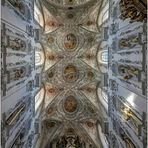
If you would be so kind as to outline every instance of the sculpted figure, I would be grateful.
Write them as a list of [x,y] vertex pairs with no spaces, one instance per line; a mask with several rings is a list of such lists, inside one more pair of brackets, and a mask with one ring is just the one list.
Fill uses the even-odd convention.
[[17,38],[13,40],[11,38],[10,41],[9,47],[13,49],[14,50],[24,50],[25,48],[24,49],[25,45],[25,42],[22,40],[18,38]]
[[127,39],[122,39],[119,41],[119,45],[121,49],[122,48],[129,47],[130,45]]
[[[123,20],[127,19],[128,18],[132,19],[130,21],[130,23],[137,21],[143,21],[143,19],[145,19],[147,17],[146,14],[143,14],[143,11],[145,11],[145,9],[143,10],[138,10],[135,3],[134,4],[134,0],[121,0],[119,4],[120,6],[121,16],[119,17]],[[143,3],[143,8],[145,8],[145,6]],[[142,3],[141,4],[142,6]]]
[[18,80],[19,78],[23,78],[25,75],[25,69],[21,68],[19,69],[17,69],[12,72],[14,72],[12,77],[14,77],[11,79]]
[[122,76],[123,76],[124,80],[128,80],[134,77],[137,77],[138,75],[138,69],[134,68],[121,66],[119,69],[119,73],[120,71]]

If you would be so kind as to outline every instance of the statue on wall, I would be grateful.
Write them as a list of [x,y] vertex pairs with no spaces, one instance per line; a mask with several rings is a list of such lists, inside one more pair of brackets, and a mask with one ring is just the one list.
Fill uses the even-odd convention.
[[[4,113],[3,114],[2,125],[3,123],[2,132],[7,134],[5,136],[4,138],[7,139],[13,132],[16,127],[17,129],[18,124],[21,122],[25,115],[25,114],[28,110],[30,106],[31,102],[30,98],[28,97],[30,96],[25,96],[27,97],[24,97],[12,108],[8,111]],[[30,125],[30,122],[27,124]],[[29,128],[29,127],[30,126],[26,127]],[[25,99],[26,99],[27,99],[26,101]],[[24,99],[25,101],[24,103]]]
[[121,112],[122,112],[124,116],[126,121],[130,120],[130,119],[132,116],[132,112],[130,108],[126,108],[125,106],[121,108]]
[[130,45],[128,41],[128,39],[121,39],[119,42],[119,47],[122,48],[130,47]]
[[23,113],[24,115],[24,113],[26,110],[26,104],[24,103],[19,107],[12,113],[11,114],[6,120],[6,125],[12,126],[15,125],[15,124],[20,118]]
[[122,79],[127,80],[135,78],[137,79],[139,74],[139,70],[137,68],[125,66],[121,65],[123,66],[119,66],[118,68],[119,74],[124,78]]
[[13,50],[19,50],[24,51],[26,49],[26,45],[25,41],[22,40],[18,38],[14,38],[16,39],[10,37],[9,39],[9,43],[8,47],[12,49]]
[[136,147],[133,143],[132,141],[126,134],[123,130],[123,129],[120,128],[119,131],[120,129],[120,136],[125,143],[126,145],[126,147],[131,148],[136,148]]
[[137,22],[141,22],[145,19],[147,18],[147,14],[146,11],[147,7],[146,5],[146,1],[144,0],[144,2],[142,2],[139,0],[128,0],[130,1],[125,0],[121,0],[119,4],[120,6],[121,13],[120,17],[123,21],[124,20],[128,18],[130,18],[130,21],[131,23],[137,21]]
[[16,0],[8,0],[20,13],[25,14],[25,6],[23,2],[24,1]]
[[134,35],[127,38],[124,38],[120,39],[119,43],[119,47],[122,49],[123,48],[132,48],[136,46],[139,42],[139,37],[136,35]]
[[21,69],[16,69],[12,72],[14,72],[14,80],[17,80],[24,77],[26,72],[25,69],[19,68]]
[[12,148],[18,148],[23,146],[24,145],[24,141],[23,140],[25,136],[25,128],[23,128],[21,132],[17,135],[16,134],[16,138],[13,143],[11,147]]
[[139,130],[139,126],[143,124],[142,123],[140,120],[133,111],[129,108],[125,106],[124,105],[121,109],[121,112],[124,118],[133,128],[138,135]]

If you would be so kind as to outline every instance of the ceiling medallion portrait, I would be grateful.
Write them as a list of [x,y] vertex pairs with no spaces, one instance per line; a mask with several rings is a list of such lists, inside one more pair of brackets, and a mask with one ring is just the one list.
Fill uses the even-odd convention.
[[67,13],[67,18],[70,19],[71,19],[75,16],[71,13],[69,13],[68,15]]
[[91,128],[92,126],[93,128],[95,124],[94,123],[90,121],[86,121],[86,125]]
[[56,123],[52,121],[50,121],[46,122],[46,124],[47,128],[51,128],[55,126],[56,124]]
[[76,66],[72,65],[69,65],[65,67],[64,70],[63,75],[64,73],[64,79],[68,82],[73,82],[77,80],[78,78],[78,70]]
[[93,79],[94,77],[94,73],[92,71],[88,71],[87,75],[89,79]]
[[54,38],[50,36],[48,38],[48,43],[50,44],[54,42]]
[[55,93],[56,89],[57,88],[48,88],[47,92],[51,94]]
[[75,50],[77,44],[77,40],[76,36],[72,33],[70,33],[66,35],[64,39],[64,45],[65,49],[69,50],[67,51],[71,51]]
[[67,130],[67,134],[74,134],[74,129],[72,128],[68,128]]
[[55,55],[52,53],[46,53],[46,59],[49,60],[53,61],[56,60],[56,55]]
[[71,113],[75,112],[78,106],[78,103],[75,97],[73,96],[69,96],[65,99],[64,106],[65,111],[69,112],[67,113]]
[[93,42],[94,39],[91,37],[89,37],[88,40],[88,42],[91,42],[89,43]]
[[91,111],[89,112],[93,114],[95,113],[95,110],[91,107],[93,106],[87,106],[87,110]]
[[48,78],[52,78],[54,75],[54,73],[53,72],[49,72],[48,74]]
[[47,112],[49,115],[54,112],[55,109],[51,107],[52,108],[49,108]]

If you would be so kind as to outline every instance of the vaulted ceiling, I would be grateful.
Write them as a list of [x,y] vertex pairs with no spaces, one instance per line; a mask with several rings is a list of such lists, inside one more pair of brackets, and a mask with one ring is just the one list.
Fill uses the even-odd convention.
[[49,146],[49,143],[61,137],[70,135],[74,137],[79,137],[81,141],[85,142],[86,141],[94,147],[100,148],[99,138],[97,128],[97,124],[102,116],[101,115],[102,113],[99,104],[97,94],[97,87],[101,81],[101,75],[102,75],[97,63],[97,52],[99,47],[100,41],[100,29],[98,26],[98,21],[99,11],[102,5],[103,1],[99,0],[80,0],[82,1],[74,0],[64,0],[60,1],[56,0],[44,0],[38,1],[36,3],[41,14],[39,16],[40,24],[42,28],[42,36],[40,40],[44,50],[45,61],[43,69],[42,77],[45,89],[45,96],[44,103],[42,109],[42,123],[45,134],[42,143],[43,147]]

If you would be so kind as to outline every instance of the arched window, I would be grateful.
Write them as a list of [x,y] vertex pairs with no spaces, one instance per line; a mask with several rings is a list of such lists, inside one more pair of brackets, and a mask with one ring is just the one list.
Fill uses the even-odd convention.
[[43,87],[36,95],[35,98],[35,112],[36,112],[42,103],[44,98],[44,95],[45,91]]
[[35,65],[38,66],[43,64],[44,62],[44,56],[43,52],[39,51],[36,51],[35,54]]
[[98,52],[98,62],[102,64],[107,64],[108,62],[108,50],[102,50]]
[[102,90],[101,89],[101,94],[103,98],[107,103],[108,101],[108,97],[106,92]]
[[106,92],[100,88],[98,88],[97,91],[98,97],[100,102],[105,109],[107,112],[108,110],[108,97]]
[[36,3],[34,3],[34,18],[41,27],[45,26],[44,25],[43,15],[42,14]]
[[98,21],[98,25],[101,26],[109,17],[109,3],[107,3],[101,11],[99,17]]
[[108,54],[107,50],[103,51],[101,54],[101,58],[102,62],[107,63],[108,61]]
[[102,129],[100,125],[98,125],[98,130],[100,139],[104,148],[105,148],[109,147],[108,142],[106,137],[102,131]]

